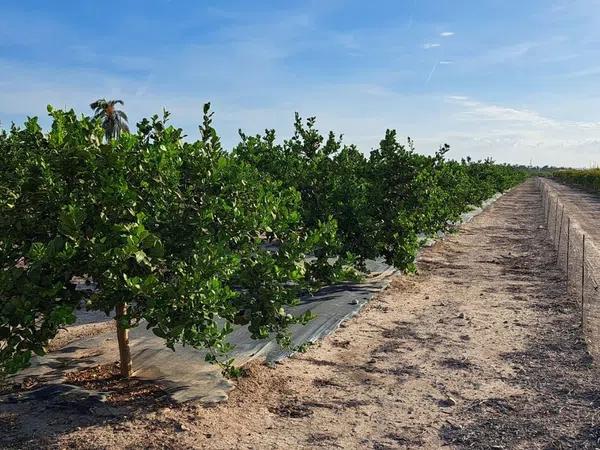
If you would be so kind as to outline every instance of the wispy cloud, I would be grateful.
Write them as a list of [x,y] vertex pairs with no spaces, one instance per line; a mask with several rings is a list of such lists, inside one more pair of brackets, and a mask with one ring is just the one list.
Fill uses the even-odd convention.
[[523,124],[527,126],[561,129],[595,130],[595,132],[600,132],[600,122],[557,119],[549,117],[531,109],[510,107],[478,101],[465,96],[447,96],[445,100],[466,107],[461,118],[475,119],[482,120]]
[[534,64],[558,62],[564,61],[573,57],[573,46],[569,44],[569,40],[565,35],[553,34],[537,40],[525,40],[509,44],[502,41],[502,45],[483,47],[480,55],[474,58],[474,63],[491,65],[500,64],[523,64],[530,63]]
[[576,78],[583,77],[596,76],[600,74],[600,66],[594,66],[596,67],[591,67],[566,73],[565,76],[568,77]]
[[452,126],[457,144],[464,150],[479,146],[480,150],[487,148],[502,148],[502,154],[515,161],[527,162],[527,158],[533,158],[535,164],[553,164],[577,166],[583,166],[600,162],[600,154],[597,150],[600,146],[600,122],[573,120],[551,117],[532,109],[514,107],[485,102],[461,95],[450,95],[445,97],[446,102],[456,108],[453,114],[455,121]]
[[506,45],[490,49],[480,58],[483,63],[496,64],[508,62],[525,56],[534,49],[540,46],[540,43],[536,42],[521,42],[516,44]]
[[[320,127],[345,133],[349,141],[366,151],[377,145],[384,128],[395,128],[414,137],[420,151],[432,150],[445,141],[453,146],[452,156],[494,157],[503,161],[528,161],[535,154],[540,162],[573,164],[600,156],[600,109],[596,78],[600,73],[600,41],[599,0],[555,0],[566,8],[552,12],[545,2],[480,2],[476,19],[465,1],[443,8],[434,0],[389,2],[389,8],[366,10],[360,0],[325,2],[313,0],[292,5],[232,0],[213,7],[190,0],[180,0],[181,8],[153,8],[138,12],[129,2],[124,2],[110,34],[100,36],[89,31],[103,24],[78,2],[70,4],[71,14],[63,14],[67,7],[61,4],[27,10],[18,0],[5,0],[0,18],[0,118],[3,127],[28,115],[45,115],[45,103],[87,111],[90,99],[108,96],[124,99],[132,123],[165,107],[173,113],[173,121],[192,136],[196,132],[203,102],[210,100],[216,110],[215,123],[227,147],[236,142],[238,127],[250,133],[272,127],[284,134],[290,132],[294,111],[318,117]],[[56,44],[67,50],[56,54]],[[444,97],[444,91],[461,94]],[[511,14],[517,6],[521,14]]]
[[484,120],[524,123],[537,126],[541,125],[548,126],[555,126],[559,123],[552,119],[547,118],[536,112],[526,109],[520,109],[490,104],[478,101],[465,96],[447,96],[446,100],[465,107],[462,113],[461,118]]

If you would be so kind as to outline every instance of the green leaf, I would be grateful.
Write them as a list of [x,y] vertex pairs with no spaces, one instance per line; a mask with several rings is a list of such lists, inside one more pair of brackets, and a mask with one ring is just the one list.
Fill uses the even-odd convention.
[[147,256],[145,252],[141,250],[135,252],[135,256],[136,262],[140,263],[148,261],[147,260]]

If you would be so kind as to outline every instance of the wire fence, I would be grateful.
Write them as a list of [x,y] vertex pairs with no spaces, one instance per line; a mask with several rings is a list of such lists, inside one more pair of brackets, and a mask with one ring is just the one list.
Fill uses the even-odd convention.
[[594,357],[600,356],[600,298],[599,285],[596,276],[600,276],[600,254],[593,242],[586,234],[577,221],[575,207],[571,205],[561,197],[556,189],[542,179],[538,179],[538,185],[544,210],[545,226],[556,250],[557,265],[563,270],[566,275],[567,293],[576,300],[580,309],[580,322],[590,351]]

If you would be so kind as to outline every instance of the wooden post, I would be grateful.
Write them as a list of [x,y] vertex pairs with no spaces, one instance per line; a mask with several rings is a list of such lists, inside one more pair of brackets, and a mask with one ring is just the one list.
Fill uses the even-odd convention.
[[567,243],[566,264],[566,272],[567,288],[567,292],[568,294],[569,284],[569,263],[570,243],[570,216],[568,217],[567,230]]
[[122,326],[121,319],[127,314],[127,307],[125,303],[121,303],[116,306],[116,317],[118,345],[119,349],[120,363],[120,372],[122,376],[127,378],[131,376],[132,372],[132,364],[131,357],[128,334],[128,329]]
[[556,228],[558,225],[558,197],[556,197],[556,208],[554,208],[554,240],[556,243]]
[[558,240],[557,260],[557,265],[559,264],[560,260],[560,247],[562,231],[562,227],[564,212],[564,205],[562,205],[561,211],[561,215],[559,231]]
[[581,325],[583,330],[584,322],[584,299],[585,277],[585,234],[583,234],[582,243],[582,259],[581,274],[582,272],[581,279]]

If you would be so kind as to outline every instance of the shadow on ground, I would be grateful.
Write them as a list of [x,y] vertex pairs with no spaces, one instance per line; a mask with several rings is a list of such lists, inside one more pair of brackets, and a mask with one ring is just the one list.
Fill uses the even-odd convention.
[[[513,230],[518,239],[512,240],[512,246],[519,245],[517,253],[504,255],[502,263],[504,270],[502,276],[514,281],[506,292],[515,300],[522,300],[520,308],[530,308],[536,310],[540,319],[535,327],[530,327],[530,341],[524,351],[506,353],[502,357],[512,365],[514,375],[505,381],[512,385],[521,387],[527,394],[473,401],[461,407],[451,422],[442,426],[439,433],[443,441],[456,448],[499,449],[525,448],[562,449],[596,449],[600,444],[600,426],[596,418],[600,413],[600,388],[597,382],[597,372],[592,365],[579,324],[580,314],[577,304],[567,296],[565,278],[556,265],[556,254],[548,239],[535,239],[533,234],[546,232],[537,225],[543,223],[541,212],[536,223],[526,227],[515,226]],[[506,245],[504,237],[494,235],[494,229],[489,229],[490,237],[497,246]],[[520,275],[526,275],[535,281],[524,284],[518,283]],[[532,192],[527,203],[540,202],[537,194]],[[542,261],[538,266],[527,265],[528,260]]]

